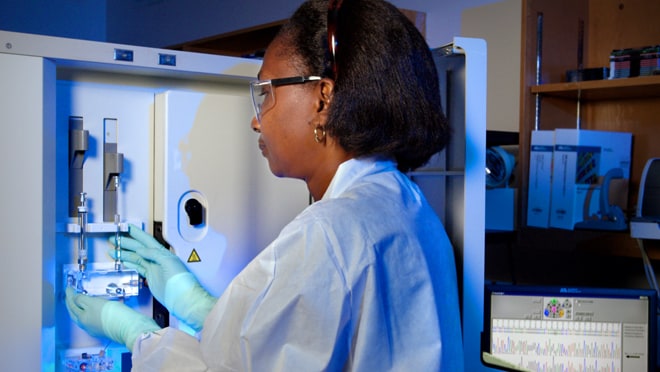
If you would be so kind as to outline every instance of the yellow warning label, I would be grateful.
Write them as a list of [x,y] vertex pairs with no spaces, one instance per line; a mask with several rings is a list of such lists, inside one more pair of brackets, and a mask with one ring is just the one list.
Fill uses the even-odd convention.
[[194,249],[193,249],[187,261],[188,263],[197,262],[201,262],[201,260],[196,250]]

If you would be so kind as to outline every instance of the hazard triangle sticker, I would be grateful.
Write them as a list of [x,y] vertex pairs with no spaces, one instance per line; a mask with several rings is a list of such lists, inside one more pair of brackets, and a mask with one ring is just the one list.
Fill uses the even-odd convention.
[[193,249],[187,261],[189,263],[197,262],[201,262],[201,260],[196,250],[194,249]]

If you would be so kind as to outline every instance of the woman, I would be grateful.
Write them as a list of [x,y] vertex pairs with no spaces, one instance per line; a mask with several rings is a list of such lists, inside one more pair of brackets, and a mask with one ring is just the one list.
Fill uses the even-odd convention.
[[261,371],[372,370],[462,371],[463,361],[455,266],[452,248],[443,226],[416,186],[402,172],[417,168],[445,146],[449,131],[441,109],[437,73],[428,47],[419,32],[395,7],[380,0],[355,0],[337,1],[311,0],[301,6],[268,47],[257,81],[250,84],[256,113],[251,128],[260,134],[258,144],[274,175],[303,179],[315,201],[302,212],[234,280],[217,301],[202,288],[179,260],[138,228],[130,227],[131,238],[122,239],[123,259],[127,267],[134,268],[147,278],[151,291],[173,314],[199,331],[199,339],[172,328],[160,329],[152,320],[120,304],[67,292],[67,305],[73,318],[91,333],[110,337],[132,349],[135,370],[248,370]]

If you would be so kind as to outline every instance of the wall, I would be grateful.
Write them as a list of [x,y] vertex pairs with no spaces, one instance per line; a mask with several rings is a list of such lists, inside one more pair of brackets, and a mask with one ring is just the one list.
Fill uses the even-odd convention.
[[518,132],[520,120],[520,68],[522,17],[522,0],[503,0],[503,1],[463,10],[461,22],[461,35],[467,37],[474,37],[483,38],[487,41],[488,49],[487,104],[488,108],[487,129],[511,132]]
[[[44,0],[3,0],[0,4],[0,30],[22,32],[152,47],[163,47],[288,18],[302,0],[243,0],[239,1],[221,0],[213,1],[201,0]],[[451,42],[454,36],[460,35],[460,22],[463,9],[495,2],[498,0],[439,0],[435,1],[421,0],[391,0],[398,7],[421,11],[427,13],[427,41],[432,48]]]
[[106,0],[1,0],[0,5],[0,30],[29,33],[89,40],[106,41]]
[[[201,0],[114,0],[108,4],[108,41],[148,46],[161,47],[198,39],[288,18],[302,1],[298,0],[273,0],[266,2],[259,0],[244,0],[239,3],[227,0],[212,2]],[[459,2],[452,0],[429,1],[425,0],[390,0],[397,7],[425,12],[427,16],[427,41],[432,48],[451,42],[454,36],[460,35],[460,25],[461,13],[463,9],[497,1],[495,0],[464,0]]]

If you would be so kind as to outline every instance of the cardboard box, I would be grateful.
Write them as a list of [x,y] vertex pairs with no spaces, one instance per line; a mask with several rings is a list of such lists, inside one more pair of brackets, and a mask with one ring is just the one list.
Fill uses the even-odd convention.
[[627,209],[628,184],[630,176],[632,133],[568,129],[555,129],[555,140],[551,197],[550,226],[558,228],[573,230],[576,223],[587,220],[598,218],[600,210],[599,203],[601,183],[605,174],[614,167],[622,170],[623,178],[614,180],[609,186],[608,205],[617,205],[623,210]]

